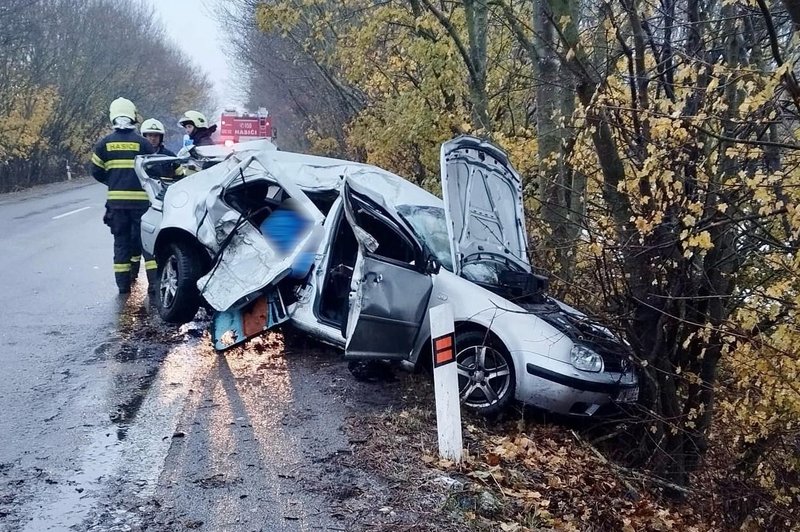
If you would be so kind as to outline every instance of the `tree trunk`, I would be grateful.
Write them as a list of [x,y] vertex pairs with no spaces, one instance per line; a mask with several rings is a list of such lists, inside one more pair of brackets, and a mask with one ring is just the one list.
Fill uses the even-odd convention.
[[795,30],[800,29],[800,0],[783,0],[783,3],[788,13],[794,24]]
[[464,4],[466,16],[469,42],[469,55],[474,73],[471,77],[470,90],[472,109],[472,117],[473,127],[491,134],[491,125],[489,117],[489,99],[486,90],[487,62],[488,8],[486,0],[465,0]]
[[[586,184],[585,176],[576,174],[567,161],[568,154],[574,144],[574,133],[565,126],[575,110],[575,81],[571,72],[563,62],[562,56],[574,56],[578,40],[577,31],[577,4],[566,0],[534,0],[533,19],[535,57],[532,57],[535,83],[536,111],[536,121],[539,163],[539,198],[541,206],[541,217],[549,231],[544,247],[551,255],[556,275],[563,279],[562,292],[572,279],[575,259],[574,248],[580,229],[584,208],[583,200]],[[561,31],[554,24],[567,21]]]

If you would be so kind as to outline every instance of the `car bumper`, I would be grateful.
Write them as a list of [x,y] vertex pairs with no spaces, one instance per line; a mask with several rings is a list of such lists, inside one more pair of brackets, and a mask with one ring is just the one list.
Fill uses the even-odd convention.
[[162,212],[151,207],[141,218],[141,233],[142,247],[144,251],[150,254],[154,254],[156,241],[162,217]]
[[603,407],[617,403],[632,403],[638,399],[638,381],[633,373],[603,373],[582,375],[570,365],[568,370],[560,371],[554,368],[547,368],[532,362],[526,362],[524,366],[524,374],[518,377],[517,398],[523,402],[561,414],[583,416],[595,415]]

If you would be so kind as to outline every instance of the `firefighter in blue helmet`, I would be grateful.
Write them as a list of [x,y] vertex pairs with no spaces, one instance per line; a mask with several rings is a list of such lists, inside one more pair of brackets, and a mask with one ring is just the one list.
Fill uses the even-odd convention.
[[[136,132],[137,114],[135,104],[124,98],[119,98],[110,103],[109,116],[114,131],[96,144],[91,157],[91,173],[94,178],[108,187],[108,191],[104,221],[109,226],[114,237],[114,270],[116,282],[120,294],[128,294],[134,277],[133,272],[138,273],[141,249],[140,219],[149,207],[149,198],[142,188],[134,169],[134,160],[137,155],[155,153],[152,145]],[[146,270],[154,272],[148,276],[151,292],[155,286],[155,262],[152,257],[145,257]]]

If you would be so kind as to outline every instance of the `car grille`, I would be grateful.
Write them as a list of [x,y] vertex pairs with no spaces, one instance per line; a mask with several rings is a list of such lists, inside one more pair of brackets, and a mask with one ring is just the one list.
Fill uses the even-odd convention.
[[630,361],[627,353],[620,352],[621,346],[617,345],[614,350],[595,345],[590,344],[588,345],[602,356],[604,363],[604,371],[609,372],[624,373],[630,369]]

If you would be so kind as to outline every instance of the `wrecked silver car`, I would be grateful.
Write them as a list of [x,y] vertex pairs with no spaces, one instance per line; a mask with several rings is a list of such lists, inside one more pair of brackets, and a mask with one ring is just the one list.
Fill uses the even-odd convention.
[[[160,281],[156,304],[163,319],[175,323],[189,322],[203,303],[215,310],[211,333],[216,349],[226,349],[285,322],[323,342],[342,348],[349,360],[395,360],[411,367],[431,361],[428,310],[437,304],[451,304],[455,316],[457,364],[462,405],[488,415],[503,409],[513,399],[562,414],[593,415],[605,406],[638,400],[638,384],[627,345],[605,328],[573,308],[546,295],[546,279],[533,273],[528,254],[520,178],[499,148],[466,135],[445,143],[440,150],[444,201],[392,173],[371,165],[274,150],[257,145],[236,145],[213,161],[213,165],[166,188],[158,177],[149,175],[147,170],[172,159],[155,156],[137,157],[136,170],[153,203],[142,220],[143,246],[157,257]],[[289,249],[281,249],[270,234],[270,218],[285,214],[288,204],[303,225]]]

